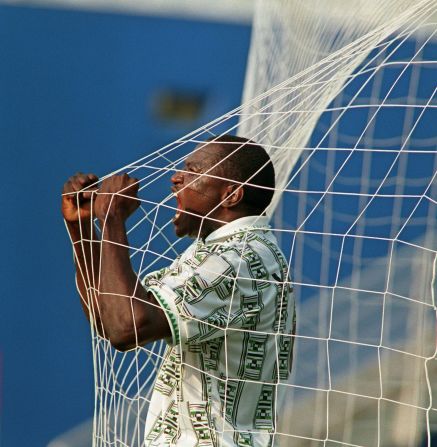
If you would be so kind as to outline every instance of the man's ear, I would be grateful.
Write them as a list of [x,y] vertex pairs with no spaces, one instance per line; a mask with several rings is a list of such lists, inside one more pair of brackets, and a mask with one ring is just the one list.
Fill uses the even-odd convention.
[[229,184],[225,188],[221,198],[221,206],[226,208],[230,208],[235,206],[239,204],[242,200],[244,195],[244,190],[242,185],[234,184]]

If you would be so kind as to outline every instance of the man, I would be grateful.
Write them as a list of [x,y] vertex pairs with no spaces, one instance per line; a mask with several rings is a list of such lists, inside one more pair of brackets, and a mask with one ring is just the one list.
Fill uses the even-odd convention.
[[[177,236],[195,238],[193,244],[168,267],[148,275],[141,283],[130,263],[125,221],[138,207],[138,181],[125,175],[105,179],[98,191],[90,187],[88,191],[76,193],[98,181],[97,176],[80,174],[73,177],[65,184],[62,209],[75,250],[78,288],[85,311],[97,330],[119,350],[127,350],[154,340],[165,339],[169,345],[158,375],[150,405],[145,432],[145,446],[271,446],[276,425],[279,395],[278,383],[287,379],[291,368],[295,311],[287,263],[268,227],[268,218],[263,214],[271,200],[275,185],[273,164],[262,147],[246,139],[225,135],[198,146],[185,162],[185,168],[172,176],[172,188],[177,200],[177,209],[173,222]],[[95,240],[91,223],[92,216],[97,217],[102,228],[102,241]]]

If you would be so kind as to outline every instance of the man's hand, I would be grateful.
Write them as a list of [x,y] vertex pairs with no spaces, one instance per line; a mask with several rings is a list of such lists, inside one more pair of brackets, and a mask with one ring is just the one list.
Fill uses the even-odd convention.
[[88,174],[78,173],[68,179],[63,188],[62,203],[62,213],[65,220],[71,223],[83,220],[90,220],[92,212],[92,208],[91,203],[93,192],[97,190],[97,186],[94,188],[88,188],[86,191],[77,193],[92,184],[98,182],[98,177],[93,174]]
[[129,177],[126,173],[122,175],[115,175],[103,181],[99,190],[94,204],[95,214],[98,219],[102,221],[109,221],[115,218],[124,221],[139,207],[140,203],[137,197],[139,187],[139,183],[138,179]]

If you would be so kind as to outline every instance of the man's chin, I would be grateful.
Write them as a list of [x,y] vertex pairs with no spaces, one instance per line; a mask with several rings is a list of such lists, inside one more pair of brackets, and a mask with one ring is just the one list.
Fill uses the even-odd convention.
[[177,237],[181,238],[187,235],[187,232],[185,231],[181,228],[175,224],[174,225],[174,230]]
[[183,225],[180,225],[180,216],[176,216],[178,217],[174,217],[173,220],[174,231],[177,237],[182,237],[186,235],[186,231],[184,231]]
[[173,219],[174,230],[177,237],[181,238],[186,236],[194,239],[199,237],[200,219],[199,222],[192,219],[185,215],[179,215]]
[[184,218],[185,216],[181,214],[176,215],[173,220],[174,230],[177,237],[181,238],[185,236],[189,235],[189,229],[187,226]]

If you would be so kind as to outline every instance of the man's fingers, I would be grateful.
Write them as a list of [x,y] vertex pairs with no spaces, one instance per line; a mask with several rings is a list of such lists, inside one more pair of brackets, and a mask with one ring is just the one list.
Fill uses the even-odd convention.
[[87,174],[87,175],[89,179],[89,180],[93,182],[98,181],[98,177],[94,174]]
[[91,185],[92,184],[98,181],[98,177],[96,175],[92,174],[82,174],[75,177],[74,178],[83,186]]
[[[89,173],[90,174],[85,174],[78,172],[74,176],[70,177],[64,185],[63,192],[66,193],[74,193],[80,191],[88,186],[94,183],[98,182],[98,178],[95,174]],[[94,190],[95,188],[91,189]]]
[[128,188],[128,190],[132,191],[136,193],[139,189],[139,180],[135,178],[130,178],[130,184]]
[[126,192],[134,192],[138,191],[139,187],[139,180],[135,178],[131,177],[126,173],[121,175],[114,175],[108,178],[103,181],[99,192],[104,193],[120,193],[122,194]]
[[96,193],[98,192],[98,188],[92,188],[87,190],[82,193],[81,194],[82,198],[88,200],[92,198],[94,193]]
[[96,184],[99,180],[97,176],[93,174],[85,174],[78,172],[65,183],[63,193],[67,196],[69,201],[78,200],[81,202],[91,200],[94,194],[102,193],[107,194],[136,195],[139,189],[139,180],[126,174],[118,175],[114,175],[104,180],[99,188]]
[[98,177],[93,174],[85,174],[87,175],[82,175],[77,178],[78,180],[83,186],[90,185],[97,182],[98,181]]

